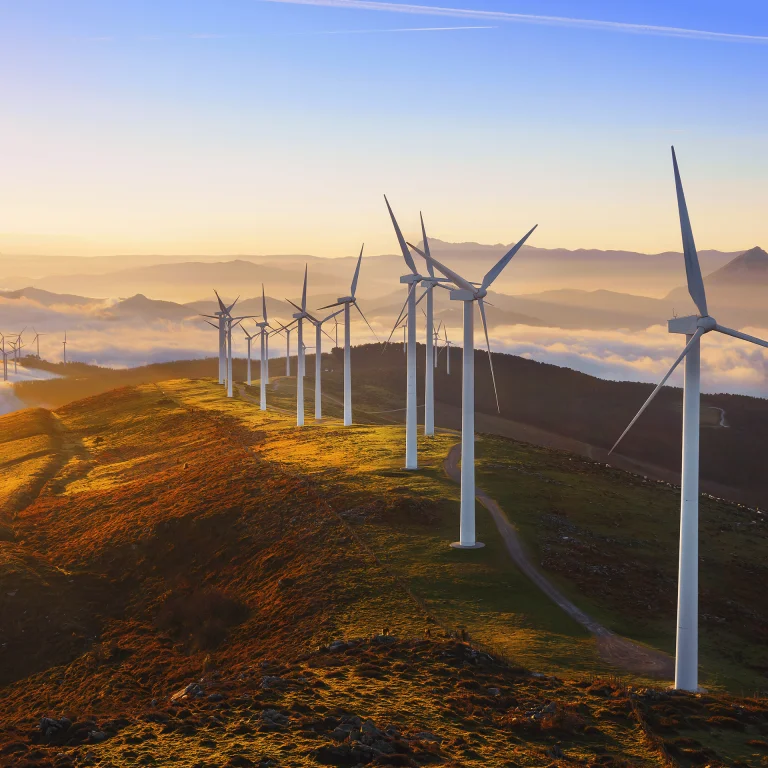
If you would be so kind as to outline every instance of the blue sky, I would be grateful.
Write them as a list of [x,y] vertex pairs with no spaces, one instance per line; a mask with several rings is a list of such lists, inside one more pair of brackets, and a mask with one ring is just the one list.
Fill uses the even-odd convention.
[[[755,2],[605,2],[577,0],[477,0],[428,4],[465,11],[444,16],[416,8],[349,7],[343,0],[317,5],[251,0],[66,0],[0,0],[0,144],[4,181],[0,189],[0,251],[32,249],[67,252],[311,253],[350,256],[364,239],[373,253],[395,249],[381,194],[386,192],[409,232],[415,233],[418,211],[423,208],[430,233],[446,240],[511,241],[539,222],[534,244],[549,247],[627,248],[650,252],[680,248],[668,145],[676,144],[699,246],[734,250],[768,243],[768,85],[768,4]],[[715,36],[677,36],[628,28],[594,29],[579,23],[522,23],[493,13],[553,16],[709,32]],[[764,36],[765,40],[718,39],[717,34]]]

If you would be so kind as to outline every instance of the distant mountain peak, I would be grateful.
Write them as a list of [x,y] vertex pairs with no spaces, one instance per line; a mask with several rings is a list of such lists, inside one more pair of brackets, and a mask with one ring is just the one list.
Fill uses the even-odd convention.
[[710,275],[708,279],[719,282],[739,282],[750,280],[768,278],[768,253],[760,247],[756,246],[736,257],[727,264]]

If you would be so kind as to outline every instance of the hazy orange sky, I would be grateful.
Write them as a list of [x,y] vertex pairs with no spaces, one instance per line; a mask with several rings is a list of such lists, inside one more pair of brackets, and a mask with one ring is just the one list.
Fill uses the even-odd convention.
[[[309,253],[327,256],[354,256],[363,240],[368,254],[397,250],[381,195],[386,192],[412,235],[421,208],[431,235],[448,241],[511,242],[538,222],[532,246],[617,248],[652,252],[681,249],[668,145],[676,144],[699,248],[735,250],[768,243],[768,44],[768,12],[763,2],[658,2],[590,0],[532,0],[459,3],[446,13],[434,7],[335,0],[310,6],[288,2],[177,0],[102,3],[95,0],[0,2],[0,141],[4,182],[0,186],[0,252],[81,254],[122,253]],[[517,20],[509,12],[538,15]],[[542,14],[574,18],[548,20]]]

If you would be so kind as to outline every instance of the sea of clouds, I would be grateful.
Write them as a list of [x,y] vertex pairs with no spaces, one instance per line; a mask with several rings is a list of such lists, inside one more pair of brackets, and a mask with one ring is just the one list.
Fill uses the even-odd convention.
[[[217,354],[217,332],[197,316],[178,322],[135,318],[114,318],[110,313],[111,302],[98,302],[85,306],[44,306],[33,301],[0,299],[0,326],[6,334],[18,332],[25,324],[25,352],[36,353],[33,328],[45,334],[40,341],[40,353],[43,358],[56,362],[62,359],[63,333],[66,328],[68,360],[114,367],[129,367],[158,362],[209,357]],[[670,334],[661,325],[639,332],[578,330],[515,325],[497,327],[492,330],[491,343],[494,350],[566,367],[606,379],[648,382],[658,382],[685,345],[683,336]],[[768,397],[768,350],[715,333],[710,333],[702,341],[702,387],[704,392],[726,392]],[[358,316],[353,329],[353,343],[373,341],[374,337]],[[235,355],[244,357],[246,352],[245,336],[239,328],[232,333]],[[371,320],[379,339],[386,339],[390,330],[389,322]],[[270,342],[271,356],[284,355],[285,341],[277,336]],[[768,329],[744,328],[744,332],[768,339]],[[682,379],[681,369],[670,382],[679,386]],[[452,341],[458,342],[461,330],[452,328]],[[484,347],[484,339],[478,331],[476,347]],[[295,352],[296,337],[294,333],[291,344]],[[326,337],[326,350],[332,346]]]

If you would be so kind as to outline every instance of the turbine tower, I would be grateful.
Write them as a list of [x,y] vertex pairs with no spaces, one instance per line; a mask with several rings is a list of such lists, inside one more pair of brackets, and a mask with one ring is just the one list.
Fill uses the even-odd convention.
[[37,359],[40,360],[40,351],[39,340],[41,336],[48,335],[43,333],[43,334],[39,333],[33,328],[35,335],[33,341],[36,345]]
[[252,335],[247,332],[244,326],[241,325],[241,329],[242,329],[247,341],[247,385],[251,386],[252,382],[251,369],[251,351],[252,339],[254,338],[255,334]]
[[327,316],[321,320],[308,315],[308,317],[315,327],[315,336],[316,340],[315,349],[315,414],[314,418],[318,421],[322,419],[322,334],[325,333],[332,342],[334,340],[323,330],[322,325],[331,319],[335,319],[344,310],[339,310]]
[[699,314],[686,317],[677,317],[668,321],[668,332],[686,335],[686,343],[681,353],[612,448],[612,453],[627,433],[646,409],[680,363],[684,360],[683,419],[681,487],[681,517],[680,526],[675,688],[688,691],[698,691],[698,557],[700,389],[700,341],[705,334],[714,331],[768,348],[768,342],[721,325],[708,313],[705,289],[674,148],[671,148],[688,289]]
[[305,359],[305,350],[303,338],[303,323],[304,319],[310,319],[310,315],[306,312],[307,286],[308,269],[306,264],[305,269],[301,303],[300,307],[290,300],[286,299],[298,312],[292,315],[297,324],[298,347],[297,358],[297,426],[304,426],[305,422],[304,393]]
[[3,367],[3,381],[8,381],[8,373],[7,356],[7,352],[5,348],[5,336],[2,334],[0,334],[1,343],[2,347]]
[[350,290],[350,295],[339,298],[334,304],[324,306],[319,309],[326,309],[338,306],[343,307],[344,319],[344,425],[349,427],[352,423],[351,368],[351,353],[350,310],[351,306],[355,307],[375,337],[376,335],[359,306],[355,295],[359,276],[364,245],[363,243],[357,262]]
[[265,296],[264,286],[262,283],[262,320],[255,323],[259,330],[260,342],[260,410],[265,411],[267,407],[266,393],[269,382],[268,362],[268,339],[270,330],[274,331],[268,320],[267,306]]
[[450,546],[458,548],[478,548],[485,545],[476,541],[475,524],[475,489],[474,412],[475,408],[474,391],[474,305],[477,301],[482,320],[497,406],[500,411],[488,335],[484,302],[488,289],[534,231],[535,225],[519,242],[503,256],[485,276],[479,287],[474,285],[415,246],[408,244],[436,268],[457,287],[451,291],[451,300],[462,301],[464,325],[463,344],[461,476],[460,539]]
[[66,354],[67,336],[66,331],[66,329],[64,333],[63,348],[63,363],[65,364],[67,363]]
[[416,287],[423,278],[418,272],[414,260],[406,243],[386,195],[383,196],[389,213],[404,260],[410,272],[400,277],[400,283],[407,286],[407,296],[406,300],[407,310],[406,318],[407,336],[407,341],[405,345],[407,361],[406,366],[406,390],[405,469],[414,470],[418,468],[418,456],[417,435],[418,427],[416,365]]

